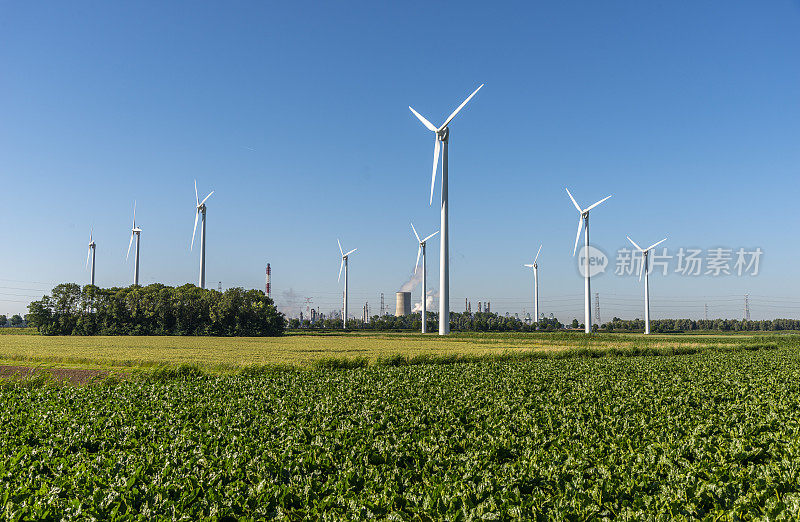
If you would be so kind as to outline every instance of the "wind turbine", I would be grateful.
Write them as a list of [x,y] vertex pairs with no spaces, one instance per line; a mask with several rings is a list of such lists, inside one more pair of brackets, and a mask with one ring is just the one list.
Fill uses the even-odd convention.
[[139,284],[139,270],[140,248],[140,239],[141,229],[136,226],[135,216],[136,206],[136,200],[134,203],[132,234],[129,243],[128,251],[126,255],[126,260],[128,259],[134,236],[136,237],[135,264],[133,285],[138,286]]
[[342,259],[340,267],[339,276],[337,281],[341,281],[342,268],[344,268],[345,277],[344,282],[344,295],[343,299],[344,303],[343,318],[343,328],[346,328],[346,323],[348,312],[348,257],[358,249],[354,249],[344,254],[340,241],[337,239]]
[[214,192],[212,190],[201,203],[198,196],[196,180],[195,179],[196,209],[194,227],[190,251],[192,250],[198,222],[198,217],[202,214],[200,257],[200,263],[199,288],[205,288],[205,254],[206,238],[205,234],[206,226],[206,207],[205,203]]
[[482,83],[445,121],[440,127],[436,127],[411,107],[408,107],[412,112],[422,123],[426,128],[435,133],[435,141],[430,200],[431,206],[440,150],[440,141],[443,147],[442,160],[441,207],[441,221],[440,230],[441,234],[440,263],[439,327],[439,335],[445,335],[450,333],[449,318],[449,263],[448,188],[448,161],[449,125],[452,120],[469,101],[483,86]]
[[534,259],[533,264],[525,264],[524,267],[529,267],[533,269],[534,279],[534,305],[535,323],[538,324],[539,322],[538,295],[538,259],[542,246],[541,244]]
[[633,246],[642,253],[642,263],[639,270],[639,279],[641,282],[642,272],[644,272],[644,290],[645,312],[645,335],[650,334],[650,322],[649,299],[649,272],[648,267],[649,261],[649,251],[657,246],[667,240],[667,237],[645,249],[643,249],[628,236],[626,236]]
[[590,210],[596,207],[611,197],[610,195],[603,199],[584,209],[579,206],[569,190],[565,188],[568,194],[579,214],[579,220],[573,256],[575,256],[582,229],[585,225],[584,275],[585,281],[585,333],[591,333],[592,324],[591,321],[590,286],[589,243],[589,214]]
[[89,268],[89,261],[91,257],[91,285],[95,286],[95,256],[96,244],[93,240],[93,227],[90,231],[90,241],[88,245],[88,250],[87,254],[86,267]]
[[427,333],[426,315],[427,307],[427,286],[426,282],[427,278],[426,261],[426,242],[440,232],[438,230],[421,240],[418,234],[412,223],[411,226],[415,236],[419,244],[416,262],[415,265],[415,274],[416,274],[421,254],[422,258],[422,292],[421,315],[422,326],[421,327],[421,333]]

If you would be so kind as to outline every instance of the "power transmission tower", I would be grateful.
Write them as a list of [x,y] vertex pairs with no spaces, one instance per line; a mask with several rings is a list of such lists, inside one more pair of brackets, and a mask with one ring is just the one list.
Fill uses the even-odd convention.
[[746,321],[750,321],[749,297],[749,294],[745,294],[744,298],[745,306],[745,319]]
[[380,314],[381,318],[385,313],[384,294],[385,293],[381,293],[380,296]]
[[600,313],[600,308],[599,293],[595,293],[595,318],[596,324],[600,325],[601,324]]
[[708,320],[708,306],[706,302],[704,305],[704,318],[707,322]]

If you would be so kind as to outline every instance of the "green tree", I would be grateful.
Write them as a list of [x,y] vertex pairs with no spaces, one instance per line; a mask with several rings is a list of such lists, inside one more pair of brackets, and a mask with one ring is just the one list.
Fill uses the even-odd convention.
[[22,318],[19,314],[14,314],[11,318],[10,322],[12,326],[18,326],[22,324],[23,323],[23,319]]

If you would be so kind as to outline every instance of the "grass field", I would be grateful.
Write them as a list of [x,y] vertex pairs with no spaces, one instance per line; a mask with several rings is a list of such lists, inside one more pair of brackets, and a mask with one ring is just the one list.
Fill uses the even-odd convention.
[[[449,337],[404,333],[338,333],[316,334],[294,333],[275,338],[234,338],[155,336],[95,336],[91,337],[26,335],[30,330],[19,330],[20,335],[0,335],[0,364],[118,368],[144,368],[165,364],[189,364],[217,370],[235,369],[255,365],[283,365],[306,366],[320,359],[336,358],[376,360],[397,355],[410,357],[451,355],[474,356],[530,351],[554,353],[585,348],[596,350],[641,348],[664,349],[701,349],[712,346],[733,347],[753,340],[753,335],[665,335],[597,334],[587,338],[583,333],[471,333],[453,334]],[[769,338],[796,339],[796,336],[770,336]]]

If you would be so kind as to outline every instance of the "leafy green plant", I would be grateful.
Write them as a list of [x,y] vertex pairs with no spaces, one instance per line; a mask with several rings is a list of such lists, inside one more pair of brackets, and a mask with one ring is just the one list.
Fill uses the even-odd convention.
[[624,519],[797,519],[800,515],[800,352],[793,348],[709,350],[678,356],[587,356],[563,358],[482,358],[464,364],[397,364],[350,367],[352,360],[331,362],[314,370],[252,369],[236,375],[216,376],[187,367],[149,379],[130,379],[85,386],[8,383],[0,387],[0,499],[4,519],[352,519],[381,518],[397,520]]

